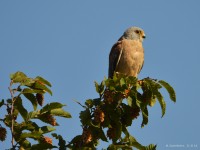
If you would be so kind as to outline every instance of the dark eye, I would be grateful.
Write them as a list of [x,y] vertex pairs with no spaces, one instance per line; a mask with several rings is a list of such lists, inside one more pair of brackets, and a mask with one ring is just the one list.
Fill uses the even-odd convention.
[[139,34],[141,32],[139,30],[135,30],[135,33]]

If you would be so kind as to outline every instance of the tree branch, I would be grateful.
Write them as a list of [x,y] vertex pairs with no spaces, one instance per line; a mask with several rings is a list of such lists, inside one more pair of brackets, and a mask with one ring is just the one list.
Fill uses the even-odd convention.
[[11,106],[11,115],[12,119],[11,130],[12,139],[11,144],[12,142],[12,147],[14,147],[14,119],[13,115],[14,105],[14,92],[13,92],[11,87],[12,87],[13,82],[11,79],[10,86],[8,88],[10,92],[12,101]]

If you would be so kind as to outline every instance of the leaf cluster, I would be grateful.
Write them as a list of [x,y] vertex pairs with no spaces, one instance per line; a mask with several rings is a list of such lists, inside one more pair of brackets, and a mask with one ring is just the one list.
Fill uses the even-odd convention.
[[[151,144],[145,146],[139,143],[129,132],[127,128],[132,125],[135,120],[140,116],[142,117],[141,128],[148,124],[148,115],[149,117],[148,109],[154,106],[157,101],[161,107],[161,116],[163,117],[166,112],[166,103],[160,89],[164,88],[169,94],[170,99],[174,102],[176,102],[176,95],[174,90],[169,83],[165,81],[146,78],[139,80],[137,78],[120,74],[114,74],[113,78],[106,78],[100,83],[95,82],[95,87],[99,97],[92,99],[87,99],[83,105],[77,101],[83,108],[84,110],[80,112],[80,116],[79,116],[82,127],[82,134],[75,136],[68,144],[62,136],[52,132],[56,130],[55,127],[59,125],[56,120],[57,117],[71,118],[71,114],[63,109],[65,105],[58,102],[53,102],[44,105],[45,101],[44,95],[48,93],[52,96],[51,83],[45,79],[39,76],[35,78],[29,78],[22,72],[17,72],[10,75],[11,82],[10,83],[9,89],[11,96],[9,99],[0,101],[0,107],[6,107],[7,112],[4,118],[0,118],[1,123],[0,126],[0,140],[3,141],[6,139],[7,130],[1,125],[3,124],[9,128],[10,128],[12,137],[12,150],[19,149],[35,150],[40,149],[49,149],[56,148],[60,150],[72,149],[73,150],[95,150],[100,141],[111,142],[111,144],[106,148],[109,150],[131,149],[150,150],[155,150],[157,145]],[[44,135],[48,133],[52,133],[51,136],[58,140],[58,145],[53,145],[51,138]],[[24,107],[24,103],[28,100],[32,105],[32,109]],[[44,125],[39,124],[34,120],[38,120],[44,124]],[[31,143],[30,139],[36,140],[35,144]]]
[[82,124],[83,131],[81,135],[79,135],[72,139],[68,146],[72,149],[78,149],[82,148],[89,149],[95,149],[100,140],[107,142],[111,140],[112,144],[108,148],[109,150],[122,149],[133,149],[134,147],[141,150],[152,150],[156,149],[156,145],[151,144],[147,146],[142,145],[131,135],[127,129],[127,127],[131,126],[133,122],[137,117],[141,115],[143,119],[141,125],[143,127],[148,124],[148,111],[149,107],[153,107],[158,100],[159,105],[160,104],[162,112],[162,117],[164,116],[166,108],[166,103],[160,91],[161,88],[165,88],[168,92],[171,100],[174,102],[176,101],[176,97],[174,89],[166,82],[162,80],[157,80],[149,78],[145,78],[140,80],[134,77],[116,74],[115,74],[113,78],[104,79],[99,85],[96,81],[95,83],[96,91],[99,95],[99,98],[85,100],[85,105],[80,105],[85,109],[80,112],[80,120]]
[[[27,149],[27,150],[55,148],[57,146],[53,146],[51,138],[45,136],[46,133],[50,133],[56,129],[55,126],[58,126],[58,124],[55,117],[57,116],[67,118],[71,118],[71,115],[63,109],[63,104],[56,102],[49,103],[43,106],[45,100],[44,97],[45,94],[48,93],[52,96],[51,86],[50,82],[43,78],[39,76],[35,78],[30,78],[26,76],[23,72],[17,72],[9,76],[11,80],[9,89],[11,94],[11,99],[3,100],[0,103],[0,107],[6,106],[7,110],[7,113],[1,121],[11,130],[12,138],[12,149]],[[23,104],[27,99],[32,104],[33,110],[27,109]],[[44,123],[44,126],[41,126],[33,120],[39,120]],[[32,145],[29,139],[32,139],[36,141],[36,144]],[[22,119],[18,119],[20,115]],[[38,106],[39,105],[42,107],[38,108]]]

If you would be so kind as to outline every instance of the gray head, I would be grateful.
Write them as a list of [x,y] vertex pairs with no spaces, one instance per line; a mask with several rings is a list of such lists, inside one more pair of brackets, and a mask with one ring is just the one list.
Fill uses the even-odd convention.
[[144,32],[141,28],[137,27],[131,27],[127,29],[124,33],[122,37],[126,39],[135,40],[140,40],[142,42],[145,37],[145,33]]

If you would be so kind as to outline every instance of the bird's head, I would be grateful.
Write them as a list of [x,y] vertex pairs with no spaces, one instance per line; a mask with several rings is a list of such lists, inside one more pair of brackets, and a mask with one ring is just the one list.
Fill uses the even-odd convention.
[[124,31],[123,38],[133,40],[140,40],[142,42],[145,37],[145,33],[144,32],[141,28],[137,27],[132,27],[128,28],[125,32]]

